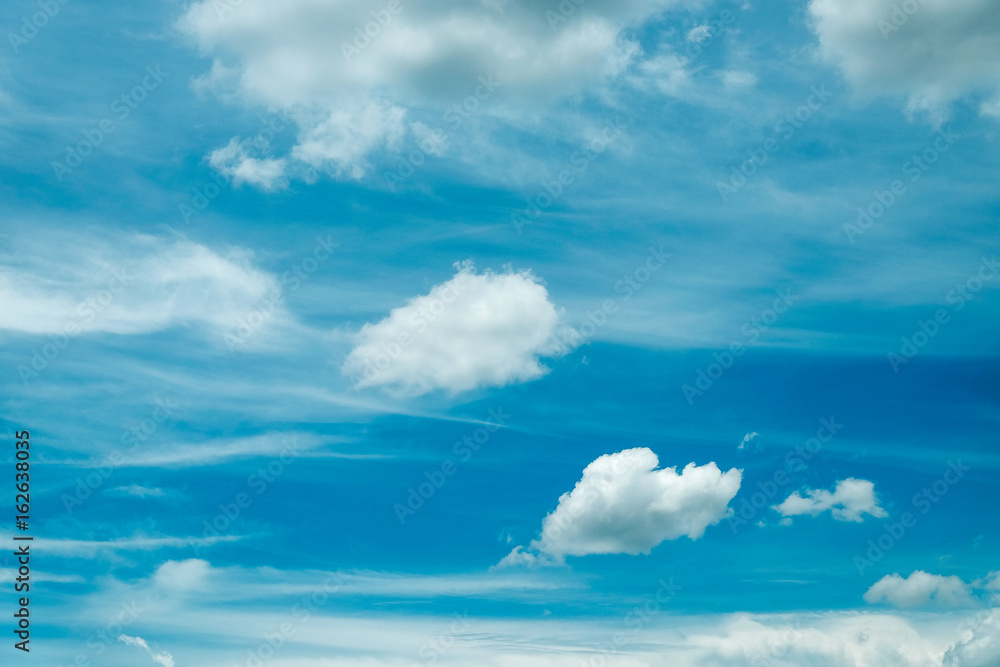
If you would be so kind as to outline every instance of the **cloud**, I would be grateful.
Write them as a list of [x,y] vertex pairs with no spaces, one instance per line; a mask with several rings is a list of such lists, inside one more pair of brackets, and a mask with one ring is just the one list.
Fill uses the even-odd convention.
[[[215,465],[228,461],[264,457],[291,459],[301,456],[364,459],[381,458],[376,454],[350,454],[327,451],[322,448],[326,445],[337,442],[344,442],[344,438],[323,436],[307,433],[266,433],[247,437],[216,439],[196,443],[186,442],[164,444],[154,448],[141,449],[135,452],[118,452],[116,468],[133,467],[156,467],[173,468]],[[97,456],[85,462],[73,461],[73,465],[88,468],[100,468],[107,465],[107,456]]]
[[686,39],[688,42],[699,43],[703,42],[711,36],[711,26],[706,24],[696,26],[688,31],[686,34]]
[[71,558],[87,558],[122,551],[153,551],[166,548],[202,548],[223,542],[231,542],[241,540],[242,536],[230,535],[206,537],[141,537],[119,538],[105,541],[93,540],[58,539],[36,538],[35,543],[47,552],[60,557]]
[[160,565],[153,576],[154,584],[168,591],[186,590],[201,586],[209,575],[211,567],[207,561],[199,559],[189,559],[180,561],[169,560]]
[[863,596],[864,600],[871,604],[876,604],[884,601],[896,607],[907,608],[933,604],[949,607],[962,607],[972,605],[972,600],[969,587],[958,576],[944,576],[931,574],[917,569],[908,577],[904,578],[897,574],[887,575],[875,583]]
[[943,667],[994,667],[1000,663],[1000,609],[994,609],[982,614],[973,624],[966,637],[952,645],[946,652],[943,659]]
[[724,665],[728,667],[791,666],[807,665],[811,667],[860,667],[864,666],[927,667],[933,663],[928,660],[929,655],[940,654],[941,646],[909,624],[906,619],[890,615],[812,613],[799,615],[759,615],[735,614],[719,618],[715,626],[685,637],[684,644],[701,649],[690,662],[682,661],[683,665]]
[[162,667],[174,667],[174,661],[171,654],[164,652],[155,655],[144,639],[140,637],[131,637],[122,633],[117,639],[127,645],[141,647],[147,652],[155,663],[162,665]]
[[[561,571],[557,577],[551,572],[487,572],[432,575],[364,570],[341,571],[301,570],[280,570],[273,567],[246,567],[240,566],[214,567],[206,561],[198,559],[164,562],[149,576],[146,588],[159,596],[166,592],[197,590],[217,601],[279,599],[305,595],[316,589],[319,582],[327,581],[342,596],[389,599],[438,598],[535,598],[542,593],[570,599],[587,586],[581,578],[568,571]],[[130,586],[130,582],[118,581],[123,586]]]
[[[252,266],[252,252],[234,248],[223,256],[195,242],[135,234],[114,242],[101,237],[62,233],[58,235],[21,235],[16,246],[0,253],[0,310],[6,314],[0,321],[0,329],[68,337],[89,333],[144,334],[178,326],[201,326],[223,331],[235,328],[256,304],[279,288],[276,278]],[[271,318],[279,318],[284,312],[280,303]]]
[[[288,665],[313,665],[316,653],[353,656],[329,664],[392,667],[410,664],[415,648],[448,629],[448,619],[440,609],[465,610],[470,599],[522,601],[539,610],[554,604],[607,603],[610,609],[644,609],[625,642],[596,642],[594,638],[619,636],[621,615],[553,615],[540,635],[537,618],[503,618],[492,615],[463,614],[473,634],[438,656],[438,664],[552,667],[568,665],[567,655],[574,655],[584,662],[606,658],[609,667],[725,665],[729,667],[787,666],[832,667],[860,666],[925,667],[939,665],[946,651],[964,658],[980,654],[980,661],[944,662],[947,667],[993,666],[985,652],[971,653],[996,629],[988,613],[970,614],[961,630],[954,611],[903,615],[852,610],[837,612],[814,610],[783,614],[714,613],[687,615],[673,605],[688,594],[682,581],[676,601],[672,597],[674,579],[666,576],[638,602],[621,599],[619,590],[592,590],[587,577],[568,568],[538,572],[510,571],[487,573],[416,574],[364,571],[350,572],[234,566],[218,567],[197,563],[194,571],[207,570],[206,579],[190,581],[200,597],[214,601],[209,609],[194,599],[167,596],[161,588],[175,583],[172,577],[156,580],[171,569],[160,565],[149,578],[136,583],[134,573],[116,572],[104,580],[104,590],[82,596],[79,603],[89,609],[116,609],[123,599],[135,599],[143,611],[143,627],[170,628],[160,641],[180,641],[187,636],[209,633],[228,645],[252,645],[278,614],[287,613],[289,600],[320,599],[311,610],[307,641],[287,643],[281,657]],[[190,645],[189,664],[212,664],[212,649]],[[404,614],[397,605],[403,601],[420,604]],[[175,561],[176,572],[186,569],[193,561]]]
[[325,117],[308,123],[299,143],[292,149],[292,157],[302,163],[318,170],[325,170],[336,178],[361,179],[368,168],[366,157],[378,148],[396,149],[403,135],[405,110],[380,100],[367,101],[351,103],[330,111]]
[[428,126],[424,123],[419,121],[412,124],[410,127],[415,139],[424,151],[432,155],[439,157],[443,156],[447,147],[447,136],[443,131],[434,129]]
[[286,159],[259,158],[250,156],[252,146],[249,140],[242,141],[234,137],[227,146],[215,150],[209,154],[209,164],[219,172],[232,179],[234,184],[248,183],[259,187],[264,190],[273,190],[283,188],[286,182],[285,174],[286,166]]
[[347,355],[342,371],[355,378],[358,387],[382,386],[406,394],[416,395],[439,389],[453,393],[489,386],[502,386],[535,380],[549,371],[540,361],[542,357],[557,357],[567,353],[573,330],[564,325],[544,286],[528,271],[496,273],[488,270],[482,274],[476,274],[472,263],[457,264],[458,271],[453,278],[432,288],[428,294],[411,299],[406,305],[392,310],[388,317],[375,324],[367,323],[357,336],[357,346]]
[[134,484],[126,486],[116,487],[108,489],[105,493],[113,495],[121,495],[134,496],[139,498],[156,497],[164,497],[165,493],[161,488],[150,488]]
[[837,482],[833,493],[823,489],[805,489],[805,497],[799,492],[793,493],[783,502],[773,508],[786,517],[808,514],[813,517],[829,509],[834,519],[841,521],[862,522],[864,513],[876,517],[888,516],[886,511],[880,506],[871,481],[850,478]]
[[[688,590],[666,575],[638,603],[621,599],[619,590],[592,590],[587,577],[569,570],[422,575],[365,571],[349,572],[233,566],[212,568],[206,564],[210,576],[198,585],[199,595],[214,600],[210,609],[190,599],[185,605],[148,603],[164,597],[155,582],[158,573],[137,584],[133,575],[122,572],[108,578],[109,587],[95,595],[111,610],[124,599],[136,599],[145,610],[143,625],[171,630],[160,639],[174,641],[195,633],[208,633],[231,645],[249,644],[293,601],[324,594],[311,613],[307,641],[287,643],[281,658],[290,665],[311,664],[317,650],[330,655],[354,655],[336,664],[386,667],[410,664],[415,647],[440,634],[447,626],[447,616],[419,606],[404,614],[394,602],[433,602],[434,609],[465,609],[470,599],[530,602],[538,610],[553,604],[608,603],[610,609],[642,609],[642,623],[635,623],[624,642],[596,642],[595,638],[620,636],[621,615],[553,615],[540,635],[537,619],[463,613],[473,634],[438,656],[438,664],[553,667],[571,664],[566,656],[578,656],[572,664],[605,658],[609,667],[725,665],[729,667],[787,666],[832,667],[860,666],[925,667],[941,664],[941,655],[973,634],[957,628],[955,612],[902,615],[851,610],[837,612],[814,610],[783,614],[714,613],[688,614],[673,606]],[[990,630],[988,613],[966,618],[966,627],[982,638]],[[191,664],[212,664],[211,650],[192,645]],[[950,666],[991,665],[991,662],[945,663]],[[98,608],[93,599],[84,598],[88,608]]]
[[564,561],[548,553],[541,551],[542,545],[535,545],[536,540],[530,547],[526,548],[520,545],[517,546],[498,563],[490,571],[501,570],[507,568],[527,568],[550,567],[562,565]]
[[691,81],[691,75],[687,68],[687,59],[668,51],[663,51],[641,62],[631,76],[631,83],[641,89],[653,88],[668,96],[679,96],[689,85]]
[[1000,594],[1000,571],[992,571],[983,578],[974,582],[974,586],[989,591],[996,591]]
[[[65,583],[88,583],[87,579],[78,575],[67,575],[32,571],[30,576],[33,581],[42,582]],[[0,568],[0,583],[5,584],[9,582],[13,584],[19,575],[19,570],[16,568]],[[8,559],[7,562],[12,562],[13,559]]]
[[[437,666],[450,667],[485,665],[492,667],[566,667],[593,663],[616,667],[703,667],[707,666],[744,667],[927,667],[940,664],[940,656],[954,639],[955,618],[936,618],[919,622],[893,615],[819,612],[778,615],[720,614],[687,617],[652,598],[641,615],[642,623],[631,623],[623,633],[621,617],[601,619],[546,617],[543,633],[538,620],[462,615],[467,624],[453,625],[454,617],[427,614],[353,613],[322,608],[311,613],[308,628],[301,629],[309,641],[287,642],[281,650],[281,664],[290,667],[317,667],[316,652],[332,657],[321,660],[323,667],[398,667],[414,664],[415,647],[425,647]],[[209,633],[230,645],[258,645],[261,633],[275,617],[274,609],[253,607],[228,610],[193,608],[180,614],[148,612],[144,620],[162,621],[182,638],[184,632]],[[193,664],[214,664],[210,647],[190,646]],[[432,653],[433,646],[450,646]]]
[[572,491],[562,495],[555,510],[543,519],[541,538],[533,541],[527,550],[517,547],[501,562],[500,566],[545,564],[562,561],[566,555],[580,556],[592,554],[647,554],[661,542],[686,536],[693,540],[700,538],[708,526],[718,523],[731,512],[728,503],[736,495],[741,483],[742,471],[734,468],[723,474],[714,462],[700,467],[691,462],[679,474],[675,467],[658,469],[658,457],[649,448],[635,448],[600,457],[588,465]]
[[820,52],[825,59],[839,67],[848,81],[862,96],[894,95],[906,98],[909,112],[926,111],[938,122],[946,116],[949,103],[967,95],[981,93],[996,98],[1000,90],[1000,6],[992,0],[962,0],[958,2],[928,2],[924,0],[812,0],[809,7],[820,42]]
[[763,447],[760,441],[759,433],[755,432],[751,432],[746,434],[738,445],[736,450],[740,453],[748,452],[751,453],[759,453],[763,451]]
[[756,85],[758,80],[755,74],[746,71],[738,70],[727,70],[720,73],[724,86],[728,89],[750,87]]
[[177,26],[194,40],[202,54],[213,58],[212,69],[200,79],[197,86],[252,106],[282,110],[298,124],[301,134],[288,157],[291,168],[328,174],[339,179],[361,179],[372,167],[372,156],[396,149],[407,130],[406,118],[442,117],[454,105],[482,90],[481,76],[500,85],[505,107],[537,111],[561,99],[589,91],[620,74],[642,51],[624,32],[648,21],[681,0],[589,0],[584,8],[523,0],[478,3],[450,2],[425,3],[400,0],[397,12],[360,3],[289,0],[278,5],[264,0],[245,0],[237,5],[205,0],[192,4]]

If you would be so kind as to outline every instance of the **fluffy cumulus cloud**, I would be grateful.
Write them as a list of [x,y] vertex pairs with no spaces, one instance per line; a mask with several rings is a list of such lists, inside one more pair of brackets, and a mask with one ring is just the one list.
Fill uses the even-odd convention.
[[254,267],[250,251],[232,248],[223,255],[192,241],[137,235],[115,243],[99,238],[67,236],[52,237],[19,238],[19,246],[0,256],[0,310],[6,315],[0,322],[0,328],[34,334],[53,334],[57,340],[88,333],[143,334],[177,326],[200,326],[234,331],[240,319],[277,290],[279,284],[273,276]]
[[679,474],[675,467],[658,469],[658,456],[648,448],[635,448],[600,457],[588,465],[573,490],[562,495],[555,510],[544,518],[540,539],[534,540],[527,549],[517,547],[501,562],[501,566],[537,564],[562,561],[566,555],[581,556],[591,554],[647,554],[659,543],[685,536],[693,540],[701,537],[708,526],[716,524],[731,512],[728,504],[736,494],[741,484],[742,472],[735,468],[723,473],[714,462],[700,467],[691,462]]
[[342,371],[356,379],[359,387],[382,386],[400,393],[415,395],[439,389],[454,393],[486,386],[499,386],[533,380],[548,372],[540,358],[559,356],[569,351],[574,331],[562,324],[560,313],[549,299],[547,289],[528,271],[485,272],[478,275],[471,263],[462,263],[454,277],[396,309],[380,322],[366,324],[359,333],[357,344],[345,360]]
[[533,108],[591,89],[623,72],[642,51],[623,34],[627,28],[639,26],[682,0],[589,0],[585,3],[521,0],[467,2],[459,0],[425,3],[403,0],[375,4],[341,1],[290,0],[280,3],[257,0],[230,3],[206,0],[192,4],[178,24],[215,63],[199,85],[258,107],[283,110],[296,122],[301,133],[286,162],[250,163],[239,152],[240,141],[224,150],[233,157],[222,165],[234,173],[244,165],[244,181],[253,173],[263,183],[278,183],[274,171],[324,172],[339,178],[360,179],[371,167],[372,155],[395,150],[410,126],[406,117],[437,117],[472,96],[483,102],[497,93],[508,106]]
[[885,517],[888,513],[880,506],[872,481],[850,478],[837,482],[833,492],[822,489],[806,489],[802,492],[795,492],[779,505],[773,508],[786,517],[805,515],[815,516],[823,512],[830,511],[834,519],[841,521],[861,522],[866,514],[875,517]]
[[897,607],[904,608],[923,606],[932,604],[940,606],[953,607],[969,606],[972,602],[969,586],[957,576],[940,576],[917,570],[905,578],[897,574],[887,575],[875,583],[864,595],[864,601],[874,604],[885,602]]
[[983,112],[989,112],[1000,99],[1000,4],[992,0],[813,0],[809,6],[824,58],[840,67],[848,81],[863,95],[890,94],[906,98],[909,111],[925,111],[938,121],[946,115],[948,103],[971,93],[983,101]]

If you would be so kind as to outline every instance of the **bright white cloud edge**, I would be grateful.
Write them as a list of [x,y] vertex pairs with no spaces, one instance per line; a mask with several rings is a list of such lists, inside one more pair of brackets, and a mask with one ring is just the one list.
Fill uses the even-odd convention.
[[365,325],[358,334],[356,345],[347,356],[342,371],[354,379],[358,388],[383,387],[402,395],[418,395],[440,389],[452,394],[482,387],[497,387],[539,379],[549,371],[541,359],[559,357],[570,351],[574,331],[562,322],[562,314],[550,300],[548,291],[530,271],[476,272],[471,262],[456,264],[457,272],[451,279],[432,288],[428,294],[411,299],[406,305],[393,309],[385,319]]
[[686,536],[693,540],[700,539],[707,528],[733,513],[728,504],[739,490],[743,472],[735,468],[723,473],[714,462],[700,466],[690,463],[678,474],[676,467],[660,469],[658,457],[649,448],[641,447],[601,456],[587,466],[573,490],[562,495],[555,510],[544,518],[540,538],[532,541],[527,548],[518,546],[499,563],[497,567],[526,566],[562,563],[566,556],[624,553],[633,555],[647,554],[660,543]]

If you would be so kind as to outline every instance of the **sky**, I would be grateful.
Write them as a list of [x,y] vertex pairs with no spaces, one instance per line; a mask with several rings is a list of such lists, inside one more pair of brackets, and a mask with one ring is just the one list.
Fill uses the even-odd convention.
[[[5,664],[195,667],[524,667],[793,666],[986,667],[1000,664],[999,490],[1000,214],[1000,6],[990,0],[619,0],[373,0],[173,0],[143,4],[57,0],[11,0],[0,9],[0,401],[9,485],[23,431],[30,432],[30,526],[1,525]],[[31,536],[30,591],[16,594],[15,538]],[[30,592],[30,643],[18,649],[13,616]]]

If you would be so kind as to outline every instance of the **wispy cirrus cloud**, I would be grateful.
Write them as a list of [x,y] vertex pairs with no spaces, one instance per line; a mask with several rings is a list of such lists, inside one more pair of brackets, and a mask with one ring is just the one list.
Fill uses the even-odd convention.
[[147,642],[141,637],[134,637],[123,634],[118,637],[119,641],[131,646],[139,647],[145,650],[154,662],[164,667],[174,667],[174,660],[170,653],[164,652],[155,653],[149,646]]
[[[230,329],[258,302],[279,287],[275,277],[253,266],[253,252],[235,247],[220,253],[192,241],[129,233],[123,239],[111,240],[103,235],[72,232],[45,235],[23,232],[7,247],[0,248],[0,308],[6,315],[0,319],[0,329],[35,334],[77,336],[93,333],[144,334],[181,326],[206,328],[214,332]],[[277,319],[285,311],[279,305]]]
[[[238,438],[217,438],[194,442],[173,440],[160,444],[117,452],[113,464],[115,468],[149,467],[154,468],[178,468],[217,465],[231,461],[265,457],[283,457],[293,460],[299,457],[312,458],[336,458],[360,460],[383,459],[391,455],[354,451],[340,451],[330,446],[350,442],[349,438],[325,436],[304,432],[273,432]],[[105,455],[87,460],[53,461],[59,463],[87,468],[102,468],[110,463]],[[163,495],[140,487],[124,487],[121,492],[136,495]]]
[[166,494],[162,489],[155,487],[147,487],[136,484],[129,484],[131,485],[109,488],[104,492],[108,495],[131,496],[141,498],[163,498]]
[[97,555],[106,555],[121,552],[131,552],[156,551],[162,549],[183,549],[195,547],[206,547],[225,542],[233,542],[243,539],[243,536],[228,535],[205,537],[137,536],[100,540],[37,538],[32,542],[40,549],[55,556],[77,558],[91,558]]

